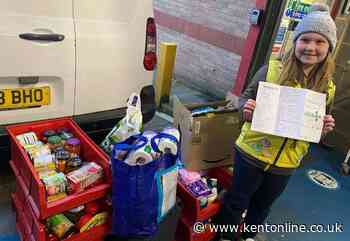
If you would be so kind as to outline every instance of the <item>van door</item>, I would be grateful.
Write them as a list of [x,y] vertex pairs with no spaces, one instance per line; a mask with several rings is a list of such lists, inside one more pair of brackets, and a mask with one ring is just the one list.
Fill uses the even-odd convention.
[[21,1],[17,0],[0,0],[0,43],[1,49],[0,66],[0,124],[6,124],[65,116],[73,114],[75,80],[75,67],[74,26],[72,14],[72,0],[59,1],[55,0],[36,1],[32,0]]
[[126,106],[126,100],[132,92],[140,92],[142,86],[152,84],[152,76],[153,72],[149,72],[144,69],[143,60],[145,49],[145,38],[147,18],[153,16],[153,11],[152,0],[102,0],[74,0],[74,12],[76,25],[77,75],[75,115],[101,111],[110,110]]

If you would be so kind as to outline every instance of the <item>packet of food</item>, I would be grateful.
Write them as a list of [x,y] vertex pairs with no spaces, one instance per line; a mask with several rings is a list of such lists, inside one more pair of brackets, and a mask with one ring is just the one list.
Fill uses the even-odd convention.
[[26,132],[28,133],[21,134],[16,136],[16,138],[20,143],[23,147],[28,146],[33,145],[38,142],[38,139],[35,133],[33,132]]
[[55,194],[64,193],[66,192],[67,183],[67,180],[64,174],[62,173],[56,173],[56,174],[45,176],[43,176],[42,180],[45,186],[46,192],[48,196],[57,195]]
[[126,116],[117,123],[116,125],[106,137],[100,145],[108,154],[112,154],[113,144],[124,141],[129,137],[133,135],[139,134],[141,132],[142,124],[141,100],[139,95],[135,93],[132,93],[129,98],[127,103],[127,107]]
[[33,164],[36,171],[39,172],[54,170],[55,170],[55,159],[53,155],[51,154],[43,154],[43,155],[35,157],[33,160]]
[[47,219],[47,225],[50,231],[54,234],[59,238],[62,239],[68,236],[74,232],[74,225],[65,215],[61,214],[57,214]]
[[88,162],[78,169],[67,174],[67,178],[69,189],[69,193],[75,193],[83,191],[90,186],[102,180],[103,176],[103,169],[101,166],[94,162]]
[[83,232],[88,230],[99,225],[101,225],[107,222],[108,214],[107,212],[103,212],[96,214],[96,215],[80,228],[80,232]]

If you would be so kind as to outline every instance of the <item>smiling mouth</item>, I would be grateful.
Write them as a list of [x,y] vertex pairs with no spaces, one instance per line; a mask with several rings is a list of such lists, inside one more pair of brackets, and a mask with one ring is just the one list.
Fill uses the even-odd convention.
[[318,54],[313,54],[310,52],[303,52],[303,55],[310,56],[315,56]]

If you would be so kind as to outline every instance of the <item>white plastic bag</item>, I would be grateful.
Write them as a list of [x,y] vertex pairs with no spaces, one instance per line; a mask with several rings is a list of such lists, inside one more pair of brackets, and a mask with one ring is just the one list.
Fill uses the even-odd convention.
[[132,93],[129,98],[127,103],[127,107],[126,116],[117,123],[117,124],[106,137],[100,145],[107,153],[111,154],[113,148],[113,144],[124,141],[129,137],[140,133],[142,126],[141,100],[139,94]]

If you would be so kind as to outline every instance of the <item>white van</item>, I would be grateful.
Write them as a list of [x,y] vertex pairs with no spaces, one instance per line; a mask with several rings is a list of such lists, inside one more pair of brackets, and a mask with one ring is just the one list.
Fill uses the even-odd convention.
[[152,84],[153,70],[156,64],[156,29],[153,17],[153,9],[152,0],[47,0],[43,1],[35,0],[0,0],[0,108],[0,125],[39,120],[67,116],[72,116],[86,131],[91,133],[112,127],[120,117],[124,116],[127,98],[133,92],[142,92],[143,111],[148,113],[146,120],[152,117],[155,109]]

